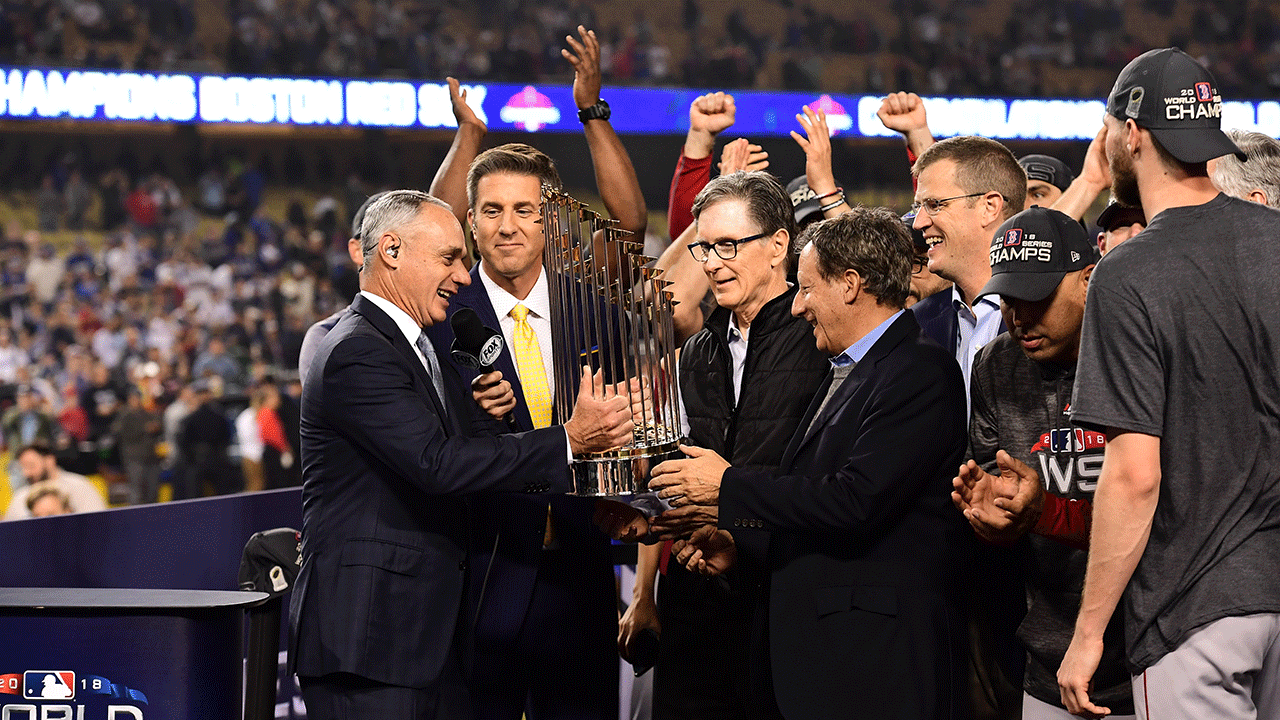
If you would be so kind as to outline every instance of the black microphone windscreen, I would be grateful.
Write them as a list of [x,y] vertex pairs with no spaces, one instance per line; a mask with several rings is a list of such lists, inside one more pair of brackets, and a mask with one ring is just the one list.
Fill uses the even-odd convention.
[[455,312],[449,320],[455,337],[453,351],[464,353],[474,359],[478,366],[482,368],[492,367],[504,346],[503,338],[500,332],[487,327],[473,309],[464,307]]

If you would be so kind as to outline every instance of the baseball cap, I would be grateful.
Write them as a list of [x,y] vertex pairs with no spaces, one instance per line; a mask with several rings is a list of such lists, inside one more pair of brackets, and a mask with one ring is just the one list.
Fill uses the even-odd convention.
[[1033,302],[1040,301],[1052,294],[1066,273],[1080,270],[1098,261],[1098,251],[1079,222],[1061,212],[1046,208],[1032,207],[1017,214],[1000,226],[992,240],[990,251],[992,278],[977,296],[997,294],[1005,297]]
[[361,228],[367,209],[377,200],[387,193],[385,191],[374,194],[368,197],[357,210],[352,219],[351,232],[351,238],[357,239],[361,239]]
[[786,190],[791,200],[796,223],[801,224],[808,218],[816,213],[820,215],[820,208],[822,203],[808,185],[806,175],[801,175],[788,183]]
[[1099,215],[1095,224],[1104,231],[1112,230],[1118,227],[1130,225],[1136,223],[1146,224],[1145,213],[1141,207],[1128,206],[1113,199]]
[[1033,154],[1022,157],[1018,161],[1025,171],[1029,180],[1037,180],[1049,183],[1062,191],[1066,191],[1075,177],[1073,172],[1065,163],[1058,159],[1050,156],[1038,154]]
[[1211,73],[1183,51],[1175,47],[1148,51],[1131,61],[1119,74],[1107,101],[1107,113],[1120,120],[1133,119],[1138,125],[1148,130],[1173,157],[1185,163],[1199,163],[1228,154],[1234,154],[1243,162],[1247,157],[1221,130],[1221,99]]

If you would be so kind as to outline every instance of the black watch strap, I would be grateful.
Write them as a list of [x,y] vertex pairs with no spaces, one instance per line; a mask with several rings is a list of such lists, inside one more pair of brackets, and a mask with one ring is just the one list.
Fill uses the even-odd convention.
[[608,120],[611,116],[610,108],[607,102],[601,99],[589,107],[578,110],[578,117],[581,123],[585,123],[589,120],[597,119]]

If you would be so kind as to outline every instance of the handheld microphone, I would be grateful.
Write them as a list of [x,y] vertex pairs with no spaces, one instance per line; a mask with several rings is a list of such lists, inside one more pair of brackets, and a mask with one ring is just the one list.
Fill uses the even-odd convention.
[[[449,320],[455,337],[451,347],[451,355],[456,362],[465,367],[478,370],[482,374],[492,372],[494,364],[500,355],[505,345],[502,334],[498,331],[485,326],[479,316],[473,309],[464,307],[455,312]],[[503,418],[511,430],[516,431],[515,418],[510,412]]]

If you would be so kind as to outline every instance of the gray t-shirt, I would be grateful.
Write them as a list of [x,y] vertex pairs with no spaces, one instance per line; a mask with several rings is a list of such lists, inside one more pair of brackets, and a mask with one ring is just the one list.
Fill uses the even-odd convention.
[[1142,671],[1179,645],[1191,630],[1223,617],[1280,611],[1280,398],[1280,276],[1272,263],[1280,243],[1280,212],[1223,195],[1203,205],[1166,209],[1145,230],[1113,251],[1099,264],[1090,282],[1073,406],[1073,422],[1099,428],[1111,427],[1160,437],[1161,484],[1149,542],[1124,595],[1127,658],[1134,672]]

